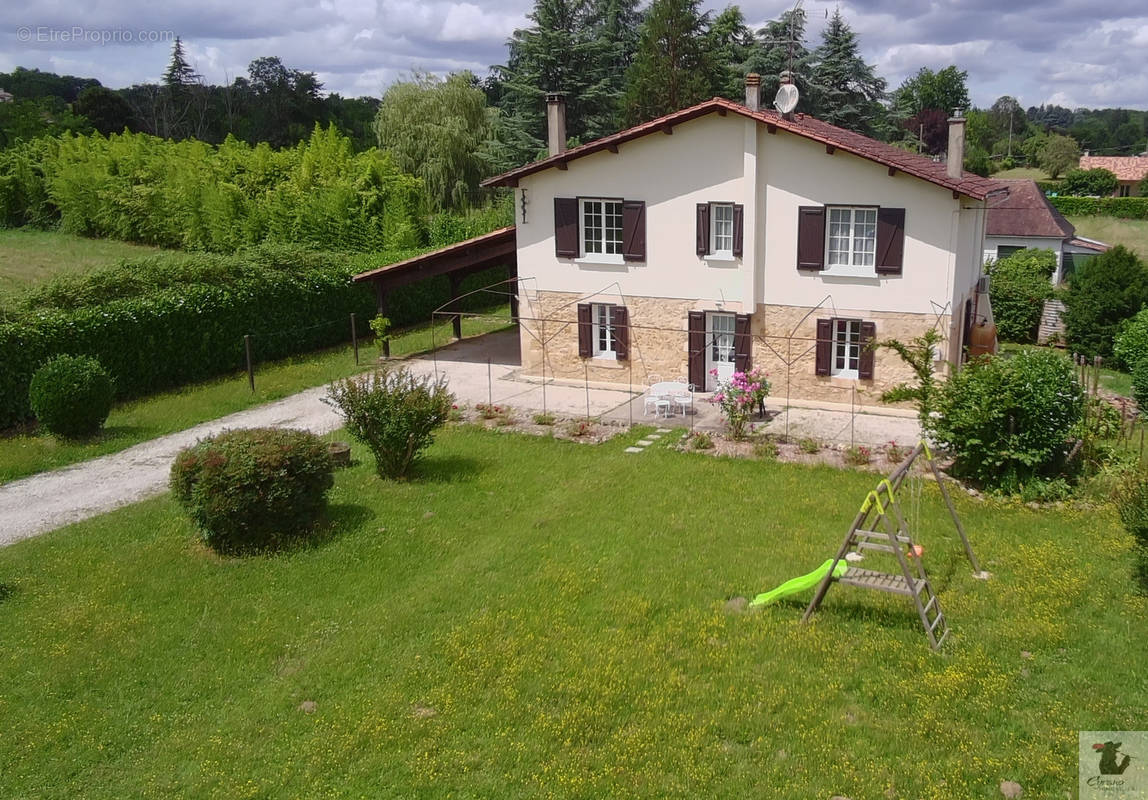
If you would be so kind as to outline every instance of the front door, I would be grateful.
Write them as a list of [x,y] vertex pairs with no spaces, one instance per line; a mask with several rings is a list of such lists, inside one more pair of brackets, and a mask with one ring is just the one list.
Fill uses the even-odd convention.
[[734,350],[735,314],[729,313],[707,312],[706,317],[706,391],[715,391],[719,383],[727,382],[732,376],[734,370],[735,348]]

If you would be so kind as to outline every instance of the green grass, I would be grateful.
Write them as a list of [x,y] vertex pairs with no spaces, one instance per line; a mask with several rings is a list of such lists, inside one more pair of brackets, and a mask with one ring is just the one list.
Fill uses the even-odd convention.
[[1099,240],[1112,245],[1121,244],[1137,253],[1142,258],[1148,258],[1148,220],[1130,220],[1104,216],[1074,216],[1067,219],[1075,227],[1078,235]]
[[973,580],[934,486],[926,484],[920,511],[925,558],[954,631],[941,653],[931,653],[911,607],[903,598],[835,586],[812,625],[800,625],[801,601],[786,602],[752,615],[726,615],[722,605],[732,595],[751,595],[811,569],[832,553],[873,478],[859,473],[680,453],[661,447],[624,455],[632,436],[595,446],[461,428],[443,432],[414,482],[382,483],[367,462],[337,474],[328,534],[314,546],[262,557],[223,560],[207,552],[167,496],[1,549],[0,704],[0,795],[13,798],[238,797],[506,798],[715,797],[994,798],[1001,780],[1017,780],[1028,798],[1062,797],[1076,785],[1078,729],[1140,729],[1148,702],[1143,627],[1148,601],[1130,586],[1131,540],[1103,510],[1042,512],[957,498],[961,515],[992,580]]
[[1032,167],[1018,167],[993,173],[992,178],[1011,179],[1027,179],[1047,181],[1052,179],[1043,169]]
[[41,283],[60,274],[75,274],[116,263],[121,259],[143,256],[159,252],[156,248],[111,240],[92,239],[63,233],[25,229],[0,229],[0,295]]
[[[256,392],[251,392],[244,372],[118,405],[113,410],[102,432],[92,439],[80,442],[62,440],[38,430],[27,433],[16,432],[0,438],[0,483],[125,449],[132,445],[268,402],[368,369],[379,350],[372,342],[360,346],[361,367],[355,365],[350,345],[259,366],[256,376]],[[401,356],[430,350],[432,343],[431,326],[427,324],[396,333],[392,338],[391,356]],[[490,312],[503,318],[473,317],[463,319],[463,336],[477,335],[506,325],[506,308]],[[441,346],[451,336],[449,320],[435,325],[436,342]]]

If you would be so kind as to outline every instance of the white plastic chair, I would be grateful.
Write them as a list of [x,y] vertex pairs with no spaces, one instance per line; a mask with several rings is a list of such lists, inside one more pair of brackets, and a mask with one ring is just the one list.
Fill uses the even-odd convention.
[[688,386],[689,395],[677,395],[673,397],[674,404],[680,409],[684,416],[688,411],[692,411],[693,405],[693,395],[695,388],[691,382]]

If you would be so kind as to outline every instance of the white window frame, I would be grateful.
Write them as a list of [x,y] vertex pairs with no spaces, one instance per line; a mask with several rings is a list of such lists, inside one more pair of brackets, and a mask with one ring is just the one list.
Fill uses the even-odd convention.
[[[825,259],[825,274],[834,274],[876,276],[878,212],[878,206],[826,206]],[[844,239],[844,249],[833,248],[834,240],[844,237],[834,235],[834,215],[848,214],[847,225],[847,235]],[[871,224],[866,221],[856,219],[860,213],[872,216],[872,236],[858,237],[858,226]],[[834,263],[834,253],[841,253],[847,256],[847,260]],[[869,250],[859,245],[871,241],[873,249]]]
[[613,317],[613,304],[591,304],[592,334],[592,357],[612,360],[617,360],[617,342]]
[[861,354],[861,330],[862,320],[850,318],[833,318],[832,346],[830,370],[831,377],[849,379],[858,379]]
[[[711,313],[709,321],[709,328],[711,332],[710,348],[712,348],[710,358],[714,364],[721,363],[736,364],[736,315],[731,313]],[[722,329],[718,331],[720,320]]]
[[[579,246],[582,260],[604,263],[623,263],[623,198],[579,198]],[[607,225],[607,211],[612,219],[616,216],[617,226],[617,236],[616,240],[607,237],[607,232],[616,229]],[[587,226],[588,215],[599,224]]]
[[[709,247],[709,256],[721,259],[733,259],[734,227],[734,203],[711,203],[709,207],[709,232],[710,236]],[[728,218],[722,222],[728,225],[728,234],[718,234],[718,212],[719,208],[728,213]],[[719,242],[719,237],[728,241],[728,246],[722,247],[727,242]]]

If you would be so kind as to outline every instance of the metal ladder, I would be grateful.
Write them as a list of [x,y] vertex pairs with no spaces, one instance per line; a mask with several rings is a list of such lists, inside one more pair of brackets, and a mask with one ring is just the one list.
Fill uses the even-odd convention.
[[820,605],[834,580],[833,571],[839,561],[846,560],[849,553],[878,553],[893,556],[899,569],[895,572],[884,572],[850,565],[837,582],[848,585],[911,597],[932,648],[938,650],[949,633],[947,621],[907,528],[897,500],[894,484],[888,479],[882,479],[874,490],[868,494],[852,524],[828,572],[821,582],[803,617],[803,622],[809,621]]

